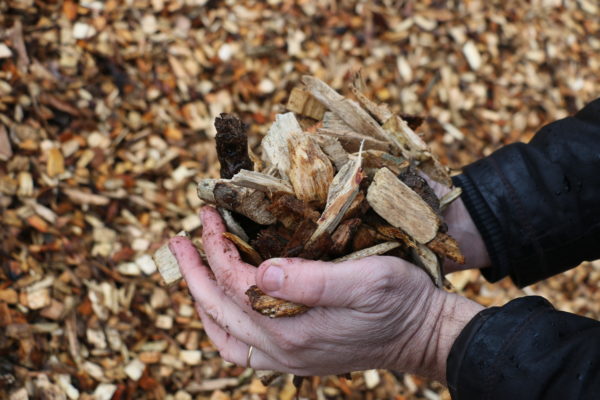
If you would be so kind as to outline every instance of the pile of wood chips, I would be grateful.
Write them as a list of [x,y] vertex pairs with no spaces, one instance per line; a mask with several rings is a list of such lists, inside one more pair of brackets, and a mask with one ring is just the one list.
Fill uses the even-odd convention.
[[[363,92],[364,84],[358,72],[351,86],[355,99],[345,98],[322,81],[310,76],[303,76],[304,85],[293,88],[287,103],[288,113],[279,114],[258,148],[260,158],[248,149],[247,126],[235,116],[223,114],[215,120],[217,153],[220,163],[221,179],[203,179],[198,186],[199,197],[206,202],[217,206],[225,220],[228,230],[224,235],[236,245],[247,262],[257,267],[263,260],[278,257],[291,257],[338,262],[385,254],[405,258],[423,268],[440,288],[443,284],[442,261],[447,257],[458,263],[464,263],[464,258],[455,240],[448,233],[441,212],[462,193],[458,187],[450,190],[452,183],[449,174],[415,130],[423,119],[415,116],[400,116],[390,112],[387,106],[373,102]],[[266,295],[255,285],[246,291],[253,309],[272,318],[297,315],[308,310],[306,306],[288,302]],[[161,262],[168,249],[164,247],[157,252],[157,266],[168,285],[180,277],[173,269],[178,267],[170,262]],[[448,187],[446,195],[439,199],[423,175]]]
[[[201,246],[197,182],[205,178],[219,178],[219,164],[214,148],[215,120],[222,112],[235,114],[249,124],[248,144],[255,150],[303,75],[312,75],[343,91],[355,70],[361,69],[368,98],[389,104],[391,112],[428,116],[419,131],[440,162],[456,170],[508,143],[528,140],[542,125],[574,112],[600,94],[599,6],[595,0],[474,0],[466,1],[346,0],[125,0],[1,0],[0,5],[0,398],[14,400],[46,398],[94,400],[149,399],[185,400],[292,399],[296,393],[290,377],[266,388],[246,370],[223,361],[203,330],[184,282],[165,288],[151,256],[169,237],[184,229]],[[489,285],[475,269],[447,276],[459,293],[490,307],[529,293],[545,296],[559,309],[600,319],[600,263],[594,262],[521,290],[507,280]],[[300,397],[315,399],[450,399],[443,385],[411,375],[379,370],[353,374],[351,382],[334,376],[313,378],[300,390]]]

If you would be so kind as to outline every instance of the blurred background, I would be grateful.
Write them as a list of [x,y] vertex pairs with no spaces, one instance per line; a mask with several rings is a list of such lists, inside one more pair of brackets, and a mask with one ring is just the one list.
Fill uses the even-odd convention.
[[[295,392],[288,378],[266,389],[247,370],[224,362],[203,331],[184,283],[165,289],[150,256],[167,238],[184,228],[197,238],[200,232],[195,181],[218,174],[212,122],[220,112],[233,112],[251,124],[251,145],[256,146],[302,75],[313,74],[344,93],[349,77],[360,68],[372,98],[402,112],[427,117],[419,131],[445,163],[456,169],[514,141],[528,141],[540,126],[573,113],[600,94],[600,8],[595,0],[468,1],[410,0],[351,1],[339,0],[296,1],[140,0],[0,0],[0,399],[291,399]],[[597,261],[522,290],[507,281],[488,285],[475,270],[454,274],[449,278],[461,293],[487,306],[500,305],[519,295],[540,294],[563,310],[600,318],[600,265]],[[312,399],[450,399],[442,385],[407,374],[371,370],[348,381],[334,377],[311,378],[299,395]]]

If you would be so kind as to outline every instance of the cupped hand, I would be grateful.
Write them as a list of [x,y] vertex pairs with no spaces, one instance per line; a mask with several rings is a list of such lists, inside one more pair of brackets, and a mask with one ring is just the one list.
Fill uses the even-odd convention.
[[[204,264],[191,242],[182,236],[171,239],[170,247],[176,258],[193,297],[207,333],[218,348],[224,360],[246,366],[249,346],[254,346],[251,361],[252,368],[275,370],[303,376],[334,374],[374,368],[386,368],[416,373],[445,382],[445,362],[450,347],[463,326],[481,309],[479,305],[463,298],[436,289],[423,271],[398,258],[381,256],[339,263],[333,263],[289,258],[267,260],[257,268],[243,262],[235,246],[222,236],[225,227],[218,212],[213,207],[204,207],[201,213],[203,225],[203,243],[210,269]],[[269,295],[311,306],[310,310],[304,314],[289,318],[270,319],[252,310],[244,292],[254,283]]]

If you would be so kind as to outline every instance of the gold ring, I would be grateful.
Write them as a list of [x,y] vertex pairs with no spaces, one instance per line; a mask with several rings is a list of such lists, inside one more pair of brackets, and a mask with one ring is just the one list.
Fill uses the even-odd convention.
[[247,356],[247,368],[252,368],[250,364],[252,355],[254,348],[254,346],[250,345],[249,348]]

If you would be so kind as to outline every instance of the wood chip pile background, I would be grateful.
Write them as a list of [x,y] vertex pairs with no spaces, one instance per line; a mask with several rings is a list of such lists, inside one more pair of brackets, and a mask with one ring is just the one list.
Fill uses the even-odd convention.
[[[390,105],[390,112],[426,116],[420,131],[441,163],[457,169],[510,142],[528,140],[541,125],[569,114],[600,95],[600,8],[593,0],[479,1],[259,1],[151,0],[63,1],[3,0],[0,9],[0,398],[16,399],[290,399],[296,394],[289,378],[267,389],[244,369],[224,363],[204,333],[183,283],[166,289],[150,255],[179,230],[190,231],[197,242],[201,228],[197,212],[202,203],[196,192],[197,181],[219,177],[213,121],[223,112],[235,114],[250,125],[249,144],[255,150],[303,75],[315,76],[345,94],[356,71],[361,69],[367,98]],[[491,286],[472,270],[448,276],[461,293],[489,307],[523,294],[541,294],[559,308],[600,319],[600,263],[594,262],[520,291],[507,280]],[[351,382],[337,377],[311,378],[299,395],[314,399],[339,398],[450,399],[443,386],[414,376],[381,371],[355,373]]]

